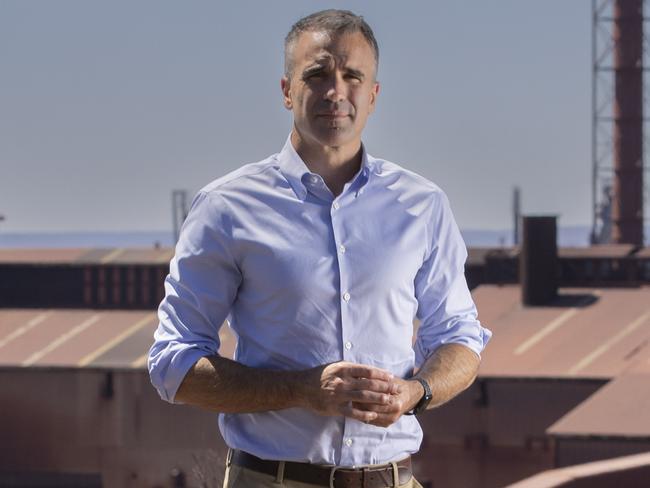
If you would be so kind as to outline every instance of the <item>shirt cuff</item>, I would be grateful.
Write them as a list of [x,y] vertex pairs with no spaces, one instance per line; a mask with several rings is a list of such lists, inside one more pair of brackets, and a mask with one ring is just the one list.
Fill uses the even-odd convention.
[[182,404],[182,402],[175,401],[176,394],[185,377],[192,366],[201,358],[212,354],[212,353],[196,347],[190,346],[186,344],[169,345],[171,346],[155,355],[149,355],[148,365],[151,381],[161,398],[169,403]]

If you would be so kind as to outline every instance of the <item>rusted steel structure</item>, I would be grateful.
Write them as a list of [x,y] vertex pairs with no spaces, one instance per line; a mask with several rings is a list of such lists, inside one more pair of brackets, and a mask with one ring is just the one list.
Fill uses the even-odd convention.
[[0,249],[0,307],[33,307],[131,309],[151,310],[156,308],[164,295],[163,283],[174,251],[168,248],[98,248],[94,249],[45,249],[41,250],[25,249]]
[[[560,270],[559,288],[543,306],[524,305],[518,277],[519,248],[470,249],[466,272],[476,278],[472,293],[482,322],[495,333],[484,354],[477,382],[451,402],[422,416],[425,441],[414,461],[417,476],[427,486],[497,488],[555,467],[650,449],[645,433],[631,437],[635,424],[649,425],[650,395],[642,396],[644,385],[650,384],[650,373],[638,365],[650,358],[650,285],[650,249],[637,250],[634,245],[608,245],[582,249],[561,247],[554,259]],[[34,294],[35,307],[0,307],[0,402],[5,407],[0,428],[0,486],[24,486],[25,480],[60,480],[59,486],[162,487],[218,486],[225,448],[217,429],[216,416],[194,408],[171,406],[160,400],[150,384],[144,363],[157,321],[155,306],[130,310],[78,305],[71,308],[45,307]],[[153,266],[165,274],[171,249],[31,250],[0,250],[0,282],[5,282],[7,268],[17,265],[33,267],[39,281],[54,267],[92,266],[98,269],[118,266]],[[227,324],[220,329],[221,355],[232,357],[236,341]],[[635,395],[635,415],[617,403],[617,397]],[[533,267],[550,262],[532,246],[528,255]],[[604,423],[598,414],[602,409],[630,423]],[[26,291],[33,275],[22,275]],[[56,285],[64,290],[71,284],[60,280]],[[538,242],[551,241],[542,235]]]
[[[0,249],[0,307],[23,308],[84,308],[122,310],[154,310],[164,295],[163,285],[174,249],[103,248],[99,249]],[[599,245],[588,248],[558,248],[558,286],[637,286],[643,283],[650,283],[650,248],[639,249],[631,245]],[[466,264],[466,276],[471,289],[483,284],[515,284],[520,282],[520,247],[468,248],[469,255]]]
[[644,98],[644,42],[643,38],[644,10],[644,0],[592,0],[593,27],[592,38],[593,75],[592,82],[592,156],[593,160],[592,187],[593,216],[592,243],[625,243],[643,246],[644,204]]
[[613,231],[613,241],[619,243],[631,243],[639,246],[643,246],[643,4],[643,0],[615,0],[613,8],[614,65],[614,151],[614,195],[612,211]]
[[[171,406],[159,400],[143,367],[157,319],[152,311],[5,309],[0,310],[0,402],[8,407],[0,431],[5,446],[0,448],[0,481],[3,476],[36,476],[44,472],[70,476],[100,476],[103,488],[151,486],[200,486],[195,471],[200,468],[218,478],[225,448],[217,430],[215,416],[193,408]],[[485,352],[478,381],[468,390],[446,405],[421,417],[426,439],[414,463],[420,479],[434,486],[463,487],[499,487],[556,466],[560,438],[546,431],[569,414],[579,415],[581,406],[588,405],[609,384],[613,384],[641,358],[648,356],[650,288],[559,288],[557,300],[542,307],[522,306],[519,285],[481,285],[473,291],[482,322],[494,331],[493,341]],[[226,325],[221,327],[221,354],[231,358],[236,341]],[[644,422],[647,411],[639,401],[639,416],[632,421]],[[602,453],[616,448],[606,442],[597,448]],[[628,442],[627,448],[640,447]]]

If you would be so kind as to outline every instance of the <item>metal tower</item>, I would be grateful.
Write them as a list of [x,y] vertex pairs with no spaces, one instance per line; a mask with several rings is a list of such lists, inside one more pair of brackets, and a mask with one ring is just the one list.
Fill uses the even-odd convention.
[[644,25],[649,19],[643,16],[646,0],[592,0],[592,222],[591,243],[628,243],[642,246],[644,241],[644,205],[649,201],[644,184],[644,174],[648,169],[647,158],[643,157],[648,118],[644,117],[645,103],[643,73],[649,69],[648,57],[649,47],[648,40],[644,35]]

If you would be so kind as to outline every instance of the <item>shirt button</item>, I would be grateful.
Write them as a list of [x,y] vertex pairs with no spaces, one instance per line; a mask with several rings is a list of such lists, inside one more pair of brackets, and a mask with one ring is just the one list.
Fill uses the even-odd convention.
[[338,202],[334,202],[333,205],[333,207],[335,210],[339,208],[339,204]]
[[315,184],[316,183],[318,182],[318,177],[315,175],[311,175],[309,179],[310,179],[310,182]]
[[345,445],[349,447],[352,445],[353,441],[351,438],[347,438],[346,440],[345,438]]
[[349,301],[351,297],[349,293],[347,292],[345,292],[343,296],[343,299],[347,302]]
[[346,251],[346,249],[344,245],[340,245],[339,248],[340,253],[345,253]]
[[349,342],[346,342],[344,346],[346,350],[350,350],[352,347],[352,343],[348,341]]

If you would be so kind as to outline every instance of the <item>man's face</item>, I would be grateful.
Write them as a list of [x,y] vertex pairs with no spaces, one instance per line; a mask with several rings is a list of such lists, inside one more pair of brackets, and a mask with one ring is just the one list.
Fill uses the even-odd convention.
[[293,67],[290,79],[283,78],[281,83],[284,96],[285,107],[293,111],[295,127],[305,142],[322,146],[339,147],[351,144],[358,144],[368,116],[374,109],[379,86],[375,79],[376,64],[372,48],[360,32],[345,33],[331,37],[321,31],[302,33],[293,46],[292,55]]

